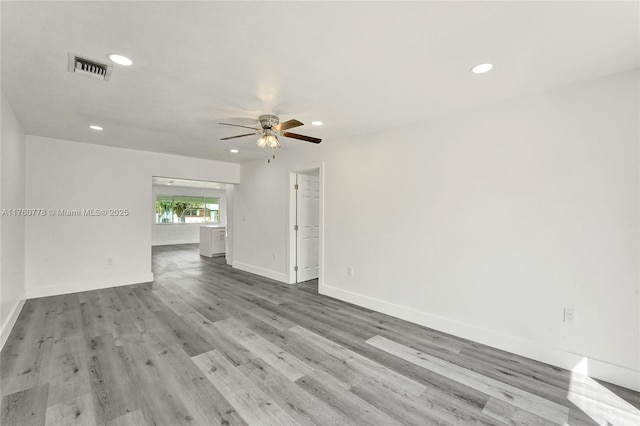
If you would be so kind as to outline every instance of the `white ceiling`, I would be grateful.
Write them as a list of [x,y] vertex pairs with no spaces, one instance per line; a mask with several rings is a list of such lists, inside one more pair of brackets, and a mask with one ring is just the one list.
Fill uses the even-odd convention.
[[158,177],[154,176],[152,179],[152,185],[166,186],[183,187],[189,188],[208,189],[215,189],[226,190],[226,183],[213,182],[196,180],[191,180],[167,177]]
[[[133,2],[1,2],[1,86],[28,134],[235,162],[265,157],[252,136],[223,142],[218,138],[246,132],[216,124],[223,120],[251,126],[262,112],[279,114],[282,120],[296,118],[307,124],[295,132],[323,138],[323,144],[347,143],[350,137],[422,121],[431,117],[578,81],[639,67],[639,2]],[[120,53],[133,59],[132,67],[116,66],[108,83],[66,72],[68,51],[104,62],[108,53]],[[483,75],[470,74],[470,66],[483,62],[495,63],[494,71]],[[293,150],[306,142],[284,139],[284,148]],[[87,127],[95,122],[105,129],[97,133]],[[323,120],[323,127],[310,127],[311,120]],[[238,154],[229,154],[231,147],[242,151]]]

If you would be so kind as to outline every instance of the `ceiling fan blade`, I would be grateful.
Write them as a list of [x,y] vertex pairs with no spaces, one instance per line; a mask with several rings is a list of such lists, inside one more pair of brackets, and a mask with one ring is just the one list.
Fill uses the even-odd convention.
[[224,125],[238,127],[261,131],[263,129],[252,127],[246,126],[234,124],[226,123],[219,123],[220,125]]
[[291,128],[298,127],[303,125],[303,123],[297,120],[293,119],[286,121],[272,127],[275,130],[279,131],[283,131]]
[[253,133],[245,134],[234,136],[222,138],[219,140],[227,140],[232,139],[249,136],[254,135],[260,134],[263,132],[257,132]]
[[284,132],[282,135],[286,137],[302,140],[318,144],[321,143],[322,139],[312,137],[288,132]]

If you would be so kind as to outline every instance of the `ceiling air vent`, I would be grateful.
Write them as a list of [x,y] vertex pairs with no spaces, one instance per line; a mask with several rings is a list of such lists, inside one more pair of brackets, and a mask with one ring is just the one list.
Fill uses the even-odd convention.
[[71,53],[69,53],[68,60],[68,71],[78,74],[105,81],[109,80],[111,74],[112,68],[110,65],[97,62],[97,61],[87,59]]

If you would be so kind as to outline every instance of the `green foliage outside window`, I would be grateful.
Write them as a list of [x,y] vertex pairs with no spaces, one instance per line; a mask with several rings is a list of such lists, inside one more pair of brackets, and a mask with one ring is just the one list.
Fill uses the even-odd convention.
[[156,200],[156,223],[172,223],[172,206],[173,202],[171,196],[158,196]]
[[211,198],[188,196],[157,196],[156,201],[156,223],[216,223],[220,221],[220,198]]

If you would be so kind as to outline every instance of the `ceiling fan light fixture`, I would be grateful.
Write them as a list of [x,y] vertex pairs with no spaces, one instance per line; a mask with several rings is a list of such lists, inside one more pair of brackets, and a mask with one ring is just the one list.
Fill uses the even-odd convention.
[[249,136],[260,135],[256,142],[259,148],[263,148],[267,147],[274,150],[282,148],[278,137],[280,136],[318,144],[323,141],[321,139],[290,132],[287,130],[297,127],[305,125],[297,119],[291,119],[281,123],[278,116],[272,115],[261,115],[259,118],[261,128],[240,125],[231,123],[218,123],[222,125],[238,127],[254,130],[254,132],[240,135],[220,138],[220,140],[227,140]]
[[269,148],[274,149],[279,149],[281,146],[278,139],[275,135],[271,134],[266,136],[266,144]]
[[266,146],[267,142],[267,136],[263,135],[257,140],[257,144],[260,148],[264,148]]

